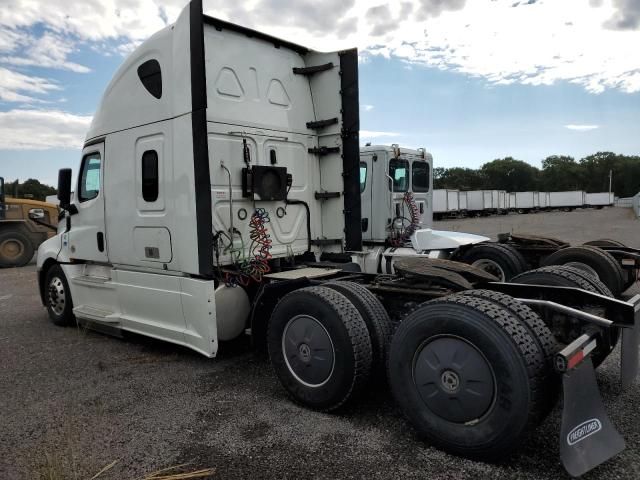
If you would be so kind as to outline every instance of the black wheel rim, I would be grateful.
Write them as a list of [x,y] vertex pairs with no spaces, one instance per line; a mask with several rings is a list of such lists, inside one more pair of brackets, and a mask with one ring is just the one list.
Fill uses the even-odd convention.
[[414,382],[422,400],[431,412],[445,420],[457,423],[467,423],[482,417],[488,412],[494,403],[496,382],[493,370],[484,356],[474,345],[462,338],[453,336],[440,336],[430,339],[421,345],[414,356],[413,375]]
[[330,378],[333,372],[335,360],[335,352],[331,338],[325,327],[314,317],[307,315],[299,315],[292,318],[285,327],[282,336],[282,349],[285,362],[291,374],[295,377],[297,381],[308,387],[319,387],[325,384]]
[[495,276],[499,281],[504,282],[507,280],[505,271],[499,263],[491,259],[483,258],[484,259],[479,259],[473,262],[471,265]]

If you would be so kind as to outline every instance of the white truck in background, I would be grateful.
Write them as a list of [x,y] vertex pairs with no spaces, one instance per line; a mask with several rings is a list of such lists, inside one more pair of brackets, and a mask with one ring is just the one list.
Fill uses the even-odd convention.
[[[619,335],[623,338],[621,376],[626,387],[637,377],[640,296],[627,303],[610,297],[598,279],[579,269],[557,266],[521,274],[517,283],[498,282],[484,270],[449,260],[484,251],[496,255],[511,251],[510,243],[475,244],[471,236],[422,228],[431,221],[431,160],[425,152],[383,148],[384,155],[359,149],[358,60],[357,50],[323,53],[202,14],[201,0],[192,0],[175,21],[143,43],[122,63],[105,92],[85,140],[73,201],[70,169],[60,170],[58,186],[62,217],[56,235],[39,246],[37,264],[40,295],[53,323],[63,326],[80,322],[104,331],[135,332],[187,347],[214,358],[224,342],[249,332],[255,344],[264,344],[277,377],[292,398],[310,408],[330,412],[355,399],[375,376],[387,371],[392,394],[415,429],[438,448],[477,459],[498,461],[516,449],[553,408],[562,384],[565,397],[560,448],[563,464],[572,475],[582,474],[620,452],[625,444],[607,417],[598,392],[592,357],[598,365],[612,350]],[[563,440],[596,417],[600,430],[576,444]],[[372,195],[371,209],[362,210],[367,193]],[[539,245],[529,237],[528,249]]]

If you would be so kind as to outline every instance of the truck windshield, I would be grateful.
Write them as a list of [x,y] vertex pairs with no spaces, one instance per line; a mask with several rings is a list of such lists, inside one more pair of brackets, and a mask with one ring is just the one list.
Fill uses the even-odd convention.
[[[409,161],[395,158],[390,160],[389,165],[389,175],[393,180],[393,192],[404,192],[408,191],[409,183],[408,173],[409,173]],[[391,191],[391,183],[389,187]]]
[[429,165],[427,162],[419,161],[414,161],[412,164],[412,188],[414,192],[425,192],[429,191]]

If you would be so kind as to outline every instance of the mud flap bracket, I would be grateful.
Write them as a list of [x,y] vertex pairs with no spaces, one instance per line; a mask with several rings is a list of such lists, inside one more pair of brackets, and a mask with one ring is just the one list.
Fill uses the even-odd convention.
[[637,376],[639,367],[640,331],[640,293],[628,301],[634,306],[635,316],[635,323],[632,328],[622,328],[621,363],[620,367],[621,375],[621,383],[623,388],[630,386],[635,380]]

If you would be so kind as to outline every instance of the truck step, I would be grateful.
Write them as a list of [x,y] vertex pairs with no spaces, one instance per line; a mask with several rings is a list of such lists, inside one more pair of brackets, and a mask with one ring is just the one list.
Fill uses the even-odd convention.
[[112,324],[120,322],[120,317],[114,312],[99,307],[87,305],[82,305],[80,306],[74,307],[73,312],[77,317],[89,320]]
[[83,276],[72,277],[71,282],[75,285],[88,287],[103,288],[114,288],[112,284],[110,278],[82,275]]

